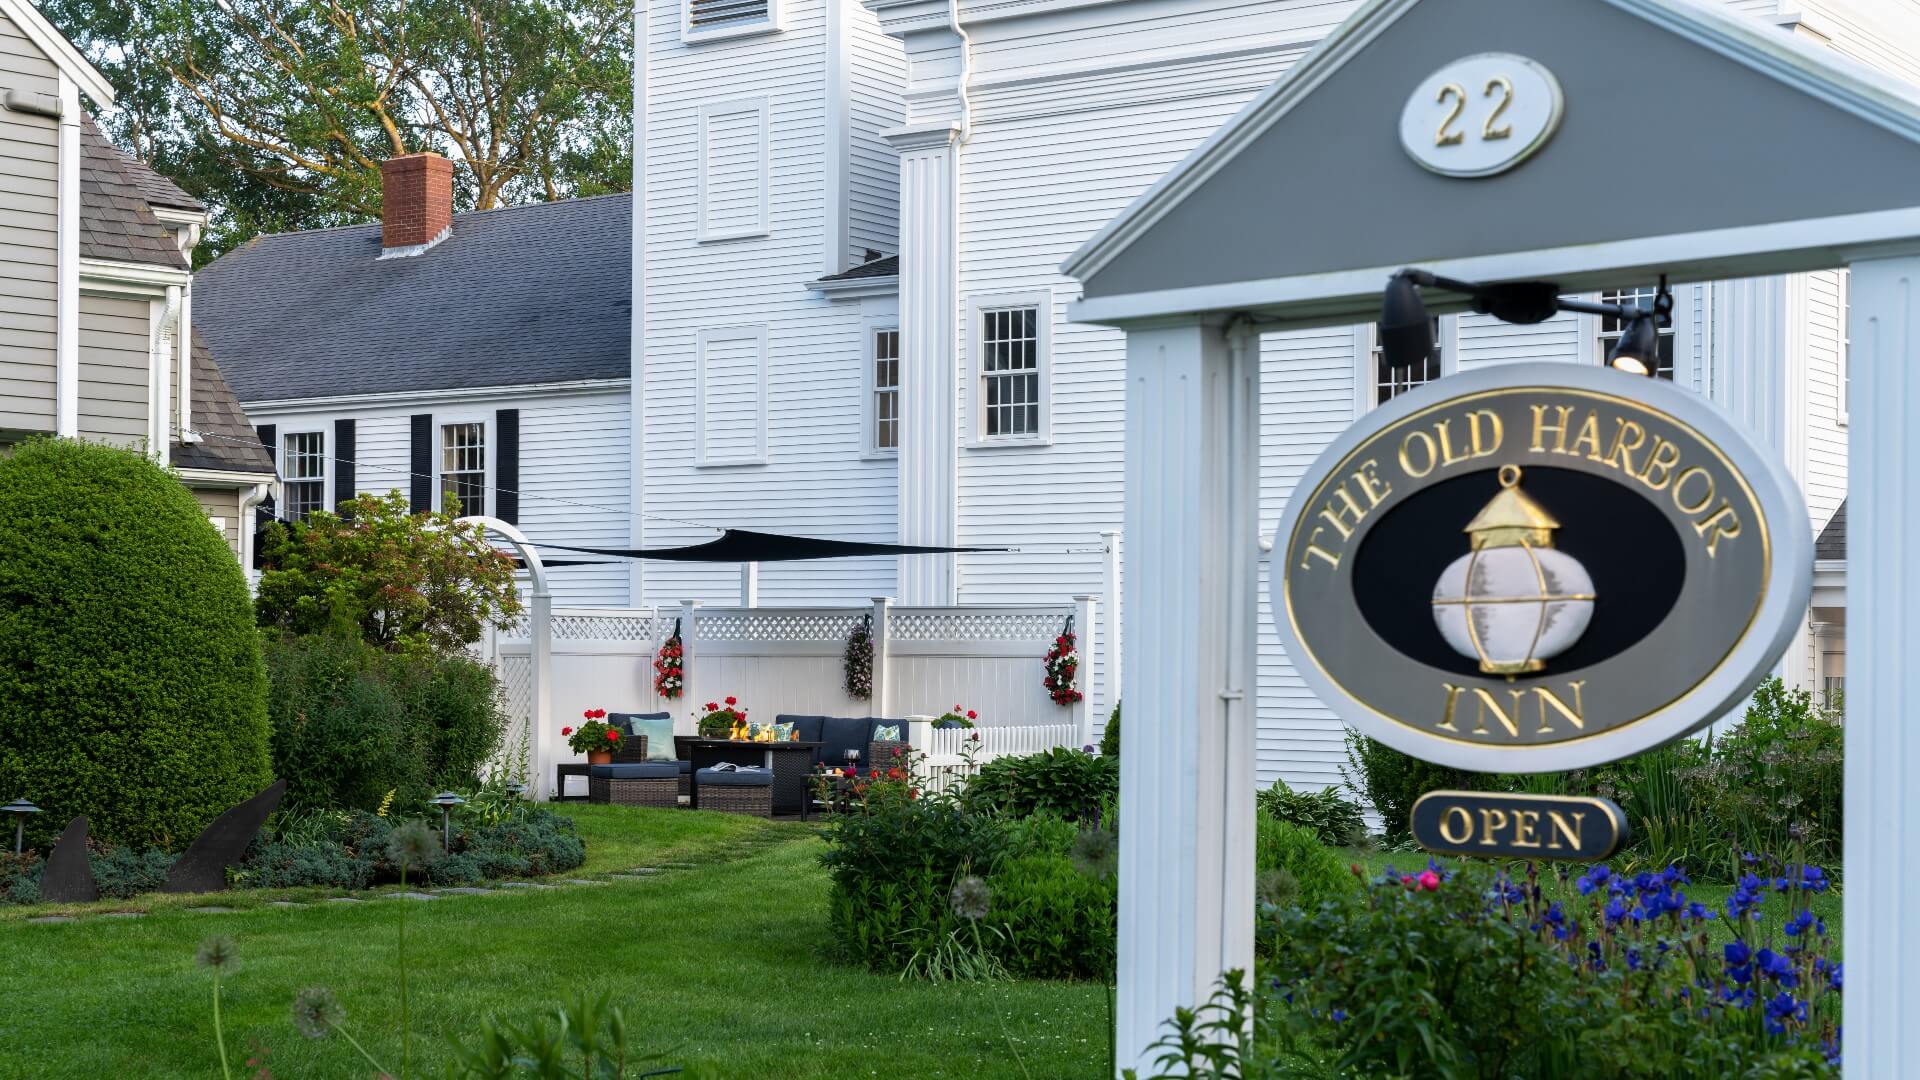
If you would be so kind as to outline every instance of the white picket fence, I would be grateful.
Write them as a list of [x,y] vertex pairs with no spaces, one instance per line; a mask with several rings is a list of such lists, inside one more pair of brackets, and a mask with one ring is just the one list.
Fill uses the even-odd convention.
[[[550,730],[531,730],[533,661],[526,620],[492,637],[486,651],[498,670],[509,725],[508,750],[523,754],[533,791],[547,793],[556,763],[576,759],[558,732],[589,710],[673,713],[676,733],[693,734],[705,703],[733,697],[757,720],[784,714],[932,718],[959,704],[979,714],[975,761],[1090,742],[1093,660],[1097,646],[1096,603],[1081,597],[1072,606],[903,608],[882,599],[869,606],[830,608],[706,607],[696,603],[653,609],[554,608],[550,617]],[[1055,705],[1043,685],[1043,656],[1071,615],[1078,633],[1084,701],[1071,706]],[[847,636],[865,620],[871,620],[874,650],[872,698],[856,700],[845,691],[843,655]],[[962,774],[961,729],[924,729],[931,782],[947,787]],[[685,692],[665,702],[653,690],[653,660],[677,623],[682,637]]]
[[924,745],[915,742],[915,750],[925,750],[920,762],[922,786],[929,792],[943,792],[959,788],[978,766],[999,757],[1028,755],[1056,747],[1074,745],[1081,734],[1072,724],[1042,724],[1012,727],[949,728],[929,731],[924,737]]

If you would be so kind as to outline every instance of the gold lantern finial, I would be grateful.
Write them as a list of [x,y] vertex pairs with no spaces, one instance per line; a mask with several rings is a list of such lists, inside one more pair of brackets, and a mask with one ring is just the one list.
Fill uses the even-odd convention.
[[1552,548],[1552,531],[1560,528],[1560,523],[1518,488],[1522,469],[1509,463],[1498,470],[1501,489],[1466,526],[1464,531],[1469,534],[1473,550],[1521,546],[1539,548]]

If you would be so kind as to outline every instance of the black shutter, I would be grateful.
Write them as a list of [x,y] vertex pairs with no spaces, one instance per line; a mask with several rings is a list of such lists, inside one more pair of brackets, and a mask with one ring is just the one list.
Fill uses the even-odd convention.
[[343,503],[355,497],[356,493],[355,462],[356,456],[355,438],[356,422],[352,419],[336,419],[334,427],[334,489],[336,509]]
[[411,511],[416,514],[430,512],[433,508],[433,418],[431,414],[413,414],[411,418]]
[[[254,520],[251,524],[254,531],[252,550],[252,569],[259,570],[263,568],[262,547],[262,533],[266,524],[275,519],[275,504],[271,486],[267,496],[255,506]],[[277,472],[277,424],[264,424],[257,427],[257,435]]]
[[496,460],[495,516],[506,523],[518,524],[520,474],[519,469],[520,435],[520,415],[517,409],[496,410],[495,420]]

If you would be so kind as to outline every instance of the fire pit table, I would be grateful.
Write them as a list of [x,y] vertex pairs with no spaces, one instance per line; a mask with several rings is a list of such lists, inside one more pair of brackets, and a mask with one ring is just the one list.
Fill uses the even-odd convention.
[[[784,741],[760,742],[697,738],[686,741],[694,777],[701,769],[724,763],[771,768],[773,775],[771,798],[773,814],[798,813],[804,821],[809,815],[808,783],[820,742],[814,741]],[[700,792],[697,781],[690,790],[690,807],[699,808]]]

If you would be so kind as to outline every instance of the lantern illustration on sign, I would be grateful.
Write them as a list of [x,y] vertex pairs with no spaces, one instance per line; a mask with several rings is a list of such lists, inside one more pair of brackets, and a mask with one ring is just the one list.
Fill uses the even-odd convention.
[[1449,564],[1435,585],[1432,602],[1437,627],[1450,646],[1464,656],[1478,660],[1481,672],[1511,677],[1543,670],[1546,661],[1574,646],[1591,621],[1595,595],[1590,576],[1577,560],[1553,548],[1552,534],[1561,524],[1520,490],[1521,469],[1509,464],[1499,470],[1500,490],[1465,527],[1472,550]]

